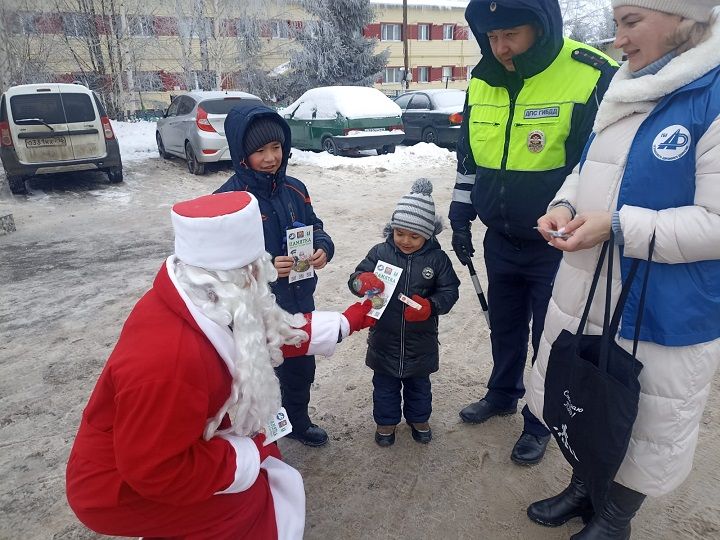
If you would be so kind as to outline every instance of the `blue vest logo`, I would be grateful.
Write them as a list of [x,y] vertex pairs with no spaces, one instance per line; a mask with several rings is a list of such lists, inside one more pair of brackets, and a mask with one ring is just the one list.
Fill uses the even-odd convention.
[[687,128],[681,125],[672,125],[662,130],[655,138],[653,142],[653,152],[656,157],[663,161],[672,161],[680,159],[687,153],[690,148],[691,136]]

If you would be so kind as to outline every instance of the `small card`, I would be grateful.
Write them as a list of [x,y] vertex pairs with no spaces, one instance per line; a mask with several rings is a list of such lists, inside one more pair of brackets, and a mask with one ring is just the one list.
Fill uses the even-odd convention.
[[403,269],[382,261],[378,261],[375,268],[374,273],[384,284],[384,292],[370,297],[373,307],[368,314],[371,317],[379,319],[382,315],[387,306],[388,302],[393,298],[393,294]]
[[399,293],[398,298],[400,301],[413,308],[419,311],[422,307],[419,303],[408,297],[402,293]]
[[292,426],[289,420],[288,416],[284,407],[281,407],[272,420],[265,426],[264,431],[266,438],[264,444],[264,446],[276,441],[292,432]]
[[290,283],[314,277],[314,269],[310,263],[313,253],[313,226],[305,226],[287,230],[286,234],[286,238],[288,249],[288,254],[294,261],[288,278]]

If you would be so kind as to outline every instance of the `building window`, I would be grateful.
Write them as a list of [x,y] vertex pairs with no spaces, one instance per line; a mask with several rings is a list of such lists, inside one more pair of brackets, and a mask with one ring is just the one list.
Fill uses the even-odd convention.
[[386,24],[384,22],[381,26],[381,41],[401,41],[402,37],[401,24],[391,23],[393,24]]
[[453,40],[454,38],[454,31],[455,25],[453,24],[444,24],[443,27],[443,40]]
[[214,31],[212,21],[208,18],[186,17],[178,18],[178,31],[180,36],[187,39],[192,38],[204,38],[213,37]]
[[430,67],[424,66],[420,66],[422,67],[418,67],[418,80],[417,82],[421,83],[425,83],[429,82],[430,71]]
[[26,34],[33,34],[37,33],[37,29],[35,21],[35,14],[28,12],[17,12],[10,25],[10,31],[15,34],[21,35]]
[[446,82],[450,80],[452,80],[453,68],[452,66],[443,66],[442,69],[442,82]]
[[271,21],[270,20],[271,36],[274,39],[289,39],[289,26],[288,21],[282,20],[275,20]]
[[468,81],[472,78],[472,74],[473,66],[468,65],[467,67],[466,65],[466,78]]
[[89,19],[86,14],[78,13],[67,13],[62,15],[62,20],[63,30],[66,36],[77,37],[81,37],[89,35]]
[[127,19],[128,34],[132,36],[154,36],[153,18],[149,16],[143,16],[139,15],[137,16],[129,16]]
[[418,40],[421,41],[426,41],[430,40],[430,24],[418,24]]
[[152,71],[142,71],[134,73],[134,82],[136,90],[145,91],[153,91],[160,92],[164,90],[164,85],[159,73]]
[[397,67],[386,67],[384,71],[383,82],[386,83],[400,83],[402,80],[402,72],[401,68]]

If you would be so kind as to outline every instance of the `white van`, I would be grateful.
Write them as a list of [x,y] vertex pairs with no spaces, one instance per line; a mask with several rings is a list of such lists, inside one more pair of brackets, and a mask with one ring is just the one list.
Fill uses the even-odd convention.
[[111,183],[121,182],[123,178],[122,165],[118,143],[104,108],[94,92],[82,85],[74,84],[48,83],[21,85],[9,88],[0,99],[0,156],[11,191],[16,194],[25,193],[25,179],[33,175],[72,171],[99,170],[106,172]]

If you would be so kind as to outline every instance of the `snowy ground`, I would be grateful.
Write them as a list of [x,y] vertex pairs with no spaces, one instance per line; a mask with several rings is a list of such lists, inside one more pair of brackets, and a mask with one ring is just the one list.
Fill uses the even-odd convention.
[[[0,539],[84,539],[97,537],[77,522],[64,499],[64,466],[84,404],[130,310],[173,247],[169,211],[172,202],[210,192],[232,174],[226,166],[201,177],[189,175],[181,160],[164,161],[155,155],[153,123],[116,124],[126,167],[124,184],[110,185],[103,174],[76,174],[30,180],[30,195],[12,197],[0,173],[0,215],[13,212],[18,230],[0,239]],[[433,376],[434,412],[431,420],[435,438],[429,446],[415,444],[406,425],[399,426],[396,446],[383,450],[373,443],[371,373],[364,365],[364,336],[351,336],[332,359],[320,359],[311,404],[315,421],[329,431],[332,440],[326,448],[310,449],[292,441],[280,441],[286,460],[303,472],[308,497],[306,538],[310,539],[381,538],[556,539],[569,537],[581,527],[577,520],[555,530],[536,526],[525,517],[528,503],[561,490],[568,477],[568,469],[553,443],[542,465],[525,469],[510,463],[509,452],[522,426],[521,415],[492,420],[481,426],[462,425],[456,412],[481,395],[490,372],[489,335],[465,269],[455,266],[463,280],[460,299],[453,311],[441,320],[441,370]],[[322,272],[316,303],[324,309],[341,309],[354,300],[345,287],[348,274],[376,241],[398,198],[407,192],[413,179],[424,175],[433,181],[438,212],[446,215],[454,178],[454,153],[428,145],[418,145],[387,156],[345,158],[295,151],[289,171],[307,183],[317,211],[336,243],[336,257]],[[720,443],[720,386],[716,381],[700,430],[700,442],[695,467],[687,482],[671,496],[647,502],[635,522],[634,539],[720,539],[720,477],[717,454]],[[475,226],[476,248],[481,248],[482,228]],[[440,234],[441,243],[449,249],[450,233]]]

